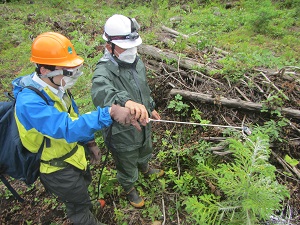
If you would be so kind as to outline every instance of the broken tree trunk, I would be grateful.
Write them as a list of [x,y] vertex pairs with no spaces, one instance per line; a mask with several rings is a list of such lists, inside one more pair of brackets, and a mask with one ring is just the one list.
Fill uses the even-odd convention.
[[[174,96],[178,94],[182,96],[184,98],[189,100],[200,101],[207,103],[223,105],[226,106],[236,108],[247,110],[256,111],[260,112],[262,108],[262,104],[261,103],[257,103],[245,101],[237,99],[228,99],[223,97],[217,96],[218,97],[213,97],[210,95],[206,94],[187,91],[177,89],[172,89],[170,92],[170,96]],[[284,114],[289,117],[300,119],[300,110],[298,110],[290,108],[282,108],[281,111]]]

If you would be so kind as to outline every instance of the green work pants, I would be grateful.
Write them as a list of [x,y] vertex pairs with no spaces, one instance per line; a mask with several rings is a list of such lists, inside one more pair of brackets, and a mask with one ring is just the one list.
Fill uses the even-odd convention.
[[116,167],[117,171],[117,179],[127,193],[134,185],[138,178],[138,171],[144,171],[147,169],[148,163],[152,156],[152,143],[149,137],[140,148],[133,149],[131,148],[127,151],[121,150],[121,151],[113,147],[113,144],[110,145],[110,150],[112,153]]

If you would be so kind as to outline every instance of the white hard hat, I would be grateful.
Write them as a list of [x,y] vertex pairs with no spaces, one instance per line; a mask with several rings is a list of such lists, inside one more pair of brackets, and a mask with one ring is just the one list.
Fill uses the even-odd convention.
[[122,15],[115,14],[108,19],[105,24],[104,29],[103,39],[106,41],[111,42],[124,49],[126,49],[138,46],[142,43],[142,40],[137,31],[139,29],[139,25],[134,18],[130,18]]

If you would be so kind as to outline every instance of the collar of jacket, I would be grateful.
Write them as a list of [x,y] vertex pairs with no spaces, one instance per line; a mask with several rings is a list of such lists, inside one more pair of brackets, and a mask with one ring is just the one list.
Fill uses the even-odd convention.
[[100,59],[98,63],[110,61],[117,66],[119,65],[120,67],[127,68],[135,68],[140,58],[137,54],[136,57],[136,58],[134,62],[132,63],[127,63],[120,60],[115,56],[113,55],[105,48],[104,54],[101,59]]
[[[132,68],[136,68],[136,67],[138,63],[140,58],[139,59],[138,55],[134,63],[130,64],[128,63],[122,62],[119,60],[114,62],[110,60],[105,62],[101,61],[98,63],[106,63],[105,67],[113,73],[118,76],[120,76],[120,72],[119,68],[121,67],[124,68],[128,68],[128,69]],[[114,63],[117,62],[118,64]]]

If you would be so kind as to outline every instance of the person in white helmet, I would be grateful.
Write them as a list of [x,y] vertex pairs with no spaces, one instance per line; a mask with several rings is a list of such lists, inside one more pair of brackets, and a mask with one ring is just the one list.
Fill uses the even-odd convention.
[[135,19],[116,14],[110,17],[105,24],[103,38],[106,42],[104,55],[99,61],[94,72],[92,80],[92,99],[95,106],[103,107],[113,104],[117,104],[129,108],[139,122],[143,125],[142,132],[137,132],[133,129],[120,126],[115,122],[112,126],[112,130],[104,129],[102,133],[106,144],[113,156],[117,171],[117,179],[122,186],[126,193],[129,201],[134,207],[139,208],[144,206],[144,201],[135,188],[135,182],[137,181],[139,171],[147,177],[153,174],[159,177],[164,174],[164,170],[151,168],[149,162],[153,153],[151,134],[151,126],[149,122],[149,117],[156,119],[160,119],[160,115],[155,109],[155,105],[154,100],[150,97],[151,92],[147,82],[146,71],[145,67],[137,52],[137,47],[143,42],[138,33],[139,26]]

